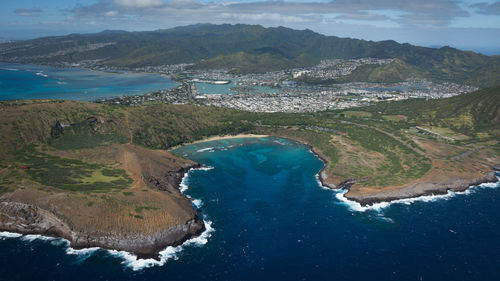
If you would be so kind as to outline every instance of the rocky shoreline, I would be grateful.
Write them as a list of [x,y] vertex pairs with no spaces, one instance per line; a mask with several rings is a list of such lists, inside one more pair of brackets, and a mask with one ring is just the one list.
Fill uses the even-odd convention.
[[[349,190],[344,196],[349,200],[359,203],[363,206],[368,206],[377,203],[388,202],[403,199],[417,198],[417,197],[433,195],[441,195],[446,194],[450,191],[457,192],[462,192],[466,190],[470,187],[485,183],[494,183],[499,181],[495,174],[495,171],[500,171],[500,165],[491,166],[492,171],[487,173],[483,177],[467,180],[468,179],[457,178],[450,181],[438,182],[423,182],[410,184],[403,188],[385,191],[381,191],[377,193],[364,196],[355,196],[349,195]],[[308,147],[314,155],[320,159],[325,164],[318,173],[318,179],[323,187],[334,190],[349,189],[352,184],[356,183],[356,178],[348,179],[336,185],[326,182],[326,170],[329,165],[329,160],[319,152],[310,144],[302,140],[286,136],[276,136],[298,142]]]
[[[475,179],[469,180],[458,178],[451,182],[424,182],[411,184],[404,188],[395,190],[383,191],[378,193],[365,196],[350,196],[348,191],[344,196],[349,200],[359,203],[363,206],[368,206],[376,203],[387,202],[403,199],[417,198],[417,197],[433,195],[441,195],[446,194],[450,191],[457,192],[463,192],[472,186],[476,186],[485,183],[494,183],[499,181],[495,174],[495,171],[500,171],[500,166],[492,166],[493,171],[489,172],[483,177]],[[333,190],[346,189],[348,190],[352,184],[356,183],[356,179],[348,179],[336,185],[331,184],[326,182],[325,171],[329,164],[328,160],[315,150],[310,144],[303,143],[308,146],[315,155],[325,164],[318,174],[319,180],[322,186]]]
[[417,198],[422,196],[437,195],[443,195],[448,193],[448,191],[457,192],[462,192],[473,186],[476,186],[485,183],[494,183],[499,181],[495,174],[495,170],[487,173],[484,177],[469,180],[458,178],[453,181],[437,182],[422,182],[410,184],[403,188],[394,190],[382,191],[378,193],[364,196],[350,196],[348,191],[344,196],[348,199],[359,203],[363,206],[368,206],[376,203],[387,202],[403,199]]
[[[71,224],[67,222],[54,213],[31,204],[22,203],[13,201],[2,201],[0,204],[0,231],[5,231],[19,233],[24,235],[35,234],[65,239],[69,241],[70,247],[77,249],[96,247],[113,250],[126,251],[134,254],[143,259],[148,258],[159,259],[159,252],[169,246],[177,246],[182,244],[186,241],[201,234],[205,231],[205,225],[198,213],[189,220],[184,223],[170,227],[158,232],[147,234],[136,233],[132,234],[124,233],[108,233],[97,230],[89,231],[79,231],[74,229]],[[168,187],[165,184],[175,185],[179,191],[179,186],[185,173],[194,168],[201,167],[198,163],[177,171],[171,171],[164,180],[158,180],[151,178],[152,184],[159,189],[169,193]]]

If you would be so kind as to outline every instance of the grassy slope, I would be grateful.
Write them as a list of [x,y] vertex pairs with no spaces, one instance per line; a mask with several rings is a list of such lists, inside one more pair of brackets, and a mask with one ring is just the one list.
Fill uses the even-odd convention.
[[[162,148],[209,134],[231,133],[233,126],[225,121],[226,110],[206,108],[198,110],[193,106],[166,106],[162,105],[137,108],[122,107],[70,101],[24,101],[20,102],[5,102],[0,104],[0,130],[2,134],[0,156],[0,201],[14,201],[34,205],[51,212],[78,231],[104,233],[151,233],[163,230],[168,227],[185,223],[196,215],[189,200],[178,193],[174,178],[178,172],[181,177],[186,166],[193,165],[191,161],[179,158],[166,151],[151,150],[123,142],[133,141],[142,146]],[[55,127],[57,120],[66,126],[62,128]],[[159,191],[160,186],[168,192]]]
[[422,124],[429,123],[450,128],[459,132],[469,135],[474,135],[481,132],[485,132],[497,137],[500,137],[500,87],[494,87],[463,95],[457,96],[451,98],[425,101],[426,100],[408,100],[395,102],[381,103],[374,106],[363,109],[378,115],[380,111],[381,113],[389,115],[403,115],[408,116],[409,122]]

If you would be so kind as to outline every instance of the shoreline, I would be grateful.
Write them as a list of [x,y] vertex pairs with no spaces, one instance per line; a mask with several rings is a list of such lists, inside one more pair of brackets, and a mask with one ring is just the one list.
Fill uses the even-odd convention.
[[227,135],[217,136],[213,136],[205,138],[200,140],[196,140],[192,142],[182,144],[174,146],[168,149],[168,151],[171,151],[184,146],[196,144],[205,142],[223,140],[228,139],[249,138],[262,138],[269,137],[272,135],[257,134],[253,134],[248,133],[248,134]]
[[[421,197],[436,195],[446,195],[449,191],[456,192],[463,192],[472,187],[485,183],[495,183],[500,181],[495,174],[500,171],[500,166],[491,166],[491,171],[486,173],[483,177],[470,180],[458,179],[451,183],[420,183],[423,184],[427,184],[428,186],[425,190],[418,192],[420,190],[412,190],[414,193],[407,191],[404,187],[398,190],[381,191],[381,192],[366,196],[355,197],[353,196],[349,196],[349,189],[351,185],[355,183],[355,179],[347,179],[336,185],[331,184],[326,182],[325,173],[330,163],[329,160],[318,151],[310,143],[289,136],[269,135],[298,142],[299,143],[308,147],[315,156],[325,164],[316,175],[322,187],[331,190],[348,190],[343,196],[348,200],[358,203],[363,207],[369,207],[375,204],[382,203],[389,203],[404,199],[413,199]],[[384,192],[390,192],[392,195],[385,195]],[[407,188],[413,184],[409,183],[406,187]]]
[[[13,238],[22,238],[28,236],[38,236],[42,239],[60,239],[66,243],[66,253],[71,254],[77,254],[81,251],[103,250],[114,256],[123,259],[123,263],[133,270],[137,270],[157,265],[162,265],[181,251],[183,246],[194,244],[205,244],[213,229],[211,226],[212,222],[204,219],[198,208],[192,205],[196,215],[191,219],[183,224],[169,227],[159,232],[135,236],[115,234],[109,234],[94,235],[73,230],[70,225],[51,212],[34,205],[11,201],[1,201],[0,206],[0,211],[8,210],[14,214],[21,212],[24,218],[19,218],[9,221],[0,221],[0,230]],[[181,195],[191,202],[192,198],[181,191],[181,184],[190,171],[202,168],[199,163],[195,163],[176,172],[174,181],[177,189]]]
[[[95,236],[75,231],[66,223],[50,212],[32,205],[16,202],[0,202],[0,209],[7,209],[15,214],[22,210],[28,210],[27,219],[18,219],[8,223],[0,222],[0,230],[19,234],[23,236],[28,235],[41,235],[47,237],[61,238],[68,241],[68,247],[76,250],[96,247],[112,251],[122,251],[135,255],[137,261],[151,259],[158,262],[162,259],[161,252],[167,248],[180,246],[189,241],[202,236],[209,228],[197,209],[193,206],[197,214],[194,218],[184,224],[167,228],[160,232],[141,236],[143,237],[128,237],[120,235],[109,236],[103,235]],[[189,145],[197,143],[227,139],[248,138],[261,138],[273,136],[294,141],[307,147],[319,160],[323,162],[323,166],[316,176],[321,187],[333,190],[348,190],[343,195],[346,200],[358,203],[363,207],[369,207],[379,203],[388,203],[404,199],[410,199],[434,195],[445,195],[450,192],[463,192],[471,187],[486,183],[494,183],[499,181],[496,175],[498,171],[496,166],[483,177],[471,180],[457,180],[447,184],[439,183],[420,183],[428,185],[426,189],[412,190],[410,184],[398,190],[388,190],[366,196],[349,196],[349,187],[354,183],[352,179],[348,179],[337,185],[327,183],[325,173],[330,164],[329,160],[310,144],[302,140],[287,136],[256,134],[240,134],[236,135],[215,136],[182,145]],[[192,202],[192,199],[181,191],[181,184],[190,171],[201,168],[200,163],[195,163],[178,171],[174,179],[175,185],[180,194]]]
[[[160,260],[162,251],[167,247],[176,247],[192,239],[196,239],[206,231],[207,227],[199,211],[191,206],[192,215],[174,225],[167,225],[152,232],[144,232],[139,229],[133,232],[105,231],[95,228],[79,228],[75,226],[73,221],[36,204],[6,198],[0,201],[0,230],[25,235],[41,235],[45,237],[61,238],[67,240],[69,246],[73,249],[83,249],[97,247],[108,250],[123,251],[135,256],[139,259],[151,259]],[[150,188],[167,193],[178,192],[186,201],[191,202],[190,198],[180,191],[180,184],[186,173],[201,166],[200,164],[189,161],[191,163],[183,165],[177,170],[173,170],[161,176],[149,174],[144,180],[151,182]]]
[[[477,186],[481,184],[490,183],[496,183],[500,181],[495,174],[499,172],[498,170],[494,170],[485,174],[483,177],[475,179],[469,180],[458,179],[452,183],[422,183],[420,184],[429,186],[424,190],[420,191],[415,189],[413,193],[406,193],[409,191],[404,187],[399,190],[388,191],[390,194],[384,194],[384,191],[370,195],[357,197],[349,196],[349,191],[344,194],[344,197],[348,200],[358,203],[363,207],[369,207],[379,203],[389,203],[404,199],[415,199],[421,197],[441,195],[445,195],[450,192],[466,192],[469,188]],[[396,193],[399,191],[401,196]],[[412,185],[410,183],[406,188]]]
[[271,135],[255,134],[239,134],[235,135],[231,135],[215,136],[210,137],[200,140],[199,140],[189,143],[182,145],[182,146],[186,145],[190,145],[200,143],[212,141],[215,141],[227,139],[249,138],[263,138],[268,137]]

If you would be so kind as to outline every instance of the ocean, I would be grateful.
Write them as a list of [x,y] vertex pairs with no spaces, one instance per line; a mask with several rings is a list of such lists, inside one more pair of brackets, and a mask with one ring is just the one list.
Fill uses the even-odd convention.
[[451,193],[445,196],[428,197],[421,200],[405,200],[392,204],[381,204],[367,209],[343,200],[342,192],[328,190],[321,187],[316,176],[323,164],[306,146],[289,140],[271,137],[248,139],[231,139],[194,144],[178,148],[175,153],[202,163],[204,167],[187,173],[182,184],[182,191],[193,199],[209,228],[203,235],[180,247],[168,247],[162,254],[162,261],[136,261],[132,255],[96,249],[84,251],[72,251],[64,240],[42,239],[37,236],[12,237],[4,232],[0,239],[0,280],[328,280],[500,280],[500,244],[497,239],[500,232],[500,184],[484,184],[460,194]]
[[0,63],[0,100],[37,99],[61,99],[70,100],[91,101],[99,99],[130,95],[137,95],[151,92],[163,89],[170,89],[178,85],[175,82],[158,74],[151,74],[127,72],[109,72],[95,71],[78,68],[58,68],[47,66],[12,64]]

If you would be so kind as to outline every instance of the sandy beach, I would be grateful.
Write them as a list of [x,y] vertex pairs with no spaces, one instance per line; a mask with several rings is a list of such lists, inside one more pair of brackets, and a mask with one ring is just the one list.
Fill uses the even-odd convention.
[[[247,138],[260,138],[269,137],[269,135],[253,134],[240,134],[236,135],[231,135],[219,136],[215,136],[192,142],[183,144],[183,145],[187,145],[205,142],[212,141],[227,139]],[[177,147],[175,147],[171,149],[175,149]]]

